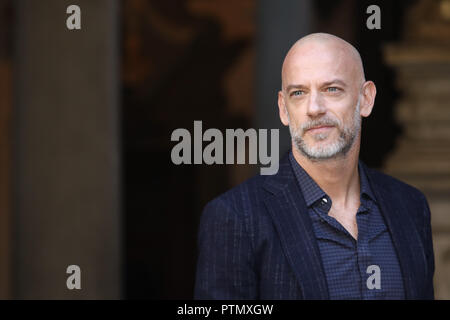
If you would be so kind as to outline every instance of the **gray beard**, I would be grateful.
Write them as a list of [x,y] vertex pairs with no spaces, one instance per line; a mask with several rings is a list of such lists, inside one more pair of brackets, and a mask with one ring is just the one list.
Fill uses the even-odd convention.
[[[353,126],[345,127],[341,130],[342,125],[337,119],[323,118],[317,120],[313,120],[307,123],[303,124],[299,130],[292,125],[288,113],[289,128],[293,144],[300,153],[310,160],[316,161],[332,159],[341,156],[345,156],[351,148],[360,132],[361,128],[361,117],[359,113],[360,105],[360,98],[358,100],[353,117]],[[339,131],[339,137],[334,141],[327,144],[313,145],[308,145],[302,137],[305,131],[311,128],[320,125],[334,125]],[[325,140],[328,137],[329,133],[319,133],[314,135],[313,134],[313,139],[318,142]]]

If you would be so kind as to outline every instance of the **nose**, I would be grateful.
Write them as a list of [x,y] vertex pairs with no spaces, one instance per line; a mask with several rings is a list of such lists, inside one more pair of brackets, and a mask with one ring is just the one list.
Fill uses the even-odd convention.
[[315,93],[311,93],[310,96],[309,100],[307,103],[307,115],[312,118],[316,118],[326,113],[326,109],[321,98],[319,94]]

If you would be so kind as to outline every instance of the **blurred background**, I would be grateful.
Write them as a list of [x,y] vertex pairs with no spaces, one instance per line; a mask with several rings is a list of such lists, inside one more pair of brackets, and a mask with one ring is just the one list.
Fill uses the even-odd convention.
[[[193,133],[194,120],[201,120],[204,128],[255,128],[280,129],[280,154],[284,154],[290,145],[289,131],[280,124],[276,103],[282,61],[288,49],[297,39],[311,32],[329,32],[349,41],[358,49],[364,62],[366,77],[377,84],[377,94],[374,112],[363,123],[361,158],[370,166],[384,171],[420,188],[427,196],[431,208],[436,265],[435,290],[437,298],[450,300],[450,0],[400,0],[396,1],[318,0],[75,0],[0,0],[0,299],[191,299],[193,295],[196,259],[197,228],[203,206],[214,197],[259,172],[257,165],[173,165],[170,155],[175,142],[170,139],[173,130],[184,127]],[[81,30],[68,30],[66,8],[74,3],[81,8]],[[73,264],[81,267],[81,290],[67,290],[67,267]],[[371,14],[365,11],[373,3],[381,8],[381,29],[367,29],[366,22]]]

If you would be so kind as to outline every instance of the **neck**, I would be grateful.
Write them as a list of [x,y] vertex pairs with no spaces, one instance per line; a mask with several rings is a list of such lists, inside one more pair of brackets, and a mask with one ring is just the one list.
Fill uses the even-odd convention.
[[334,203],[345,207],[354,200],[359,201],[360,187],[360,182],[358,168],[358,163],[360,144],[360,137],[358,137],[351,148],[346,155],[342,155],[336,158],[324,160],[310,160],[298,151],[294,144],[292,147],[294,158],[312,178],[331,198]]

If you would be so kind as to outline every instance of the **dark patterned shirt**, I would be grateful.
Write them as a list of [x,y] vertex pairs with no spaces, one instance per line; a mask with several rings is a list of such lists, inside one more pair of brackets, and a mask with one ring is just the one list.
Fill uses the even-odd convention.
[[[304,197],[312,223],[320,252],[328,286],[330,299],[405,299],[402,275],[397,256],[390,235],[369,184],[363,166],[359,162],[360,186],[360,206],[356,215],[358,234],[356,241],[347,230],[334,218],[328,215],[332,203],[331,199],[317,184],[296,161],[291,150],[290,161]],[[379,270],[380,289],[373,287],[376,283],[375,276],[377,266]]]

